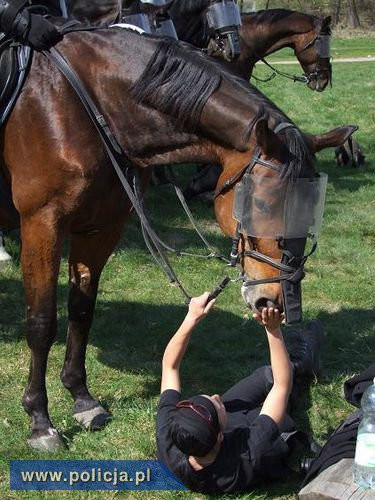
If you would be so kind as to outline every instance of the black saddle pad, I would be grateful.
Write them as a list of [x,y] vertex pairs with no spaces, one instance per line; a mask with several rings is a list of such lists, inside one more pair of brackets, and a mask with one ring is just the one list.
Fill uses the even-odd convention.
[[31,49],[14,42],[9,39],[5,39],[4,35],[0,33],[0,126],[2,126],[12,110],[25,79],[31,62]]
[[10,41],[6,41],[0,48],[0,106],[2,107],[4,103],[9,99],[16,85],[18,73],[18,63],[17,58],[16,47],[12,46]]

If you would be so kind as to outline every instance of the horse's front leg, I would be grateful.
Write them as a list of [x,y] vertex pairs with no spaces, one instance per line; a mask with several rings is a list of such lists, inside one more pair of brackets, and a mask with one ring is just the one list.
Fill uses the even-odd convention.
[[26,301],[26,336],[28,345],[31,351],[31,359],[28,385],[23,396],[22,403],[25,410],[32,418],[32,433],[28,443],[33,448],[48,451],[54,451],[64,446],[63,441],[51,423],[48,412],[48,401],[45,380],[48,355],[56,334],[56,291],[63,237],[62,233],[55,218],[47,211],[43,214],[21,219],[22,251],[21,255]]
[[78,422],[87,428],[93,430],[101,428],[105,425],[109,417],[108,412],[90,395],[86,382],[85,357],[89,331],[93,317],[100,274],[118,240],[123,224],[119,223],[92,233],[73,235],[71,242],[69,270],[71,287],[70,288],[68,309],[69,319],[66,356],[61,375],[62,382],[72,395],[74,400],[74,416]]

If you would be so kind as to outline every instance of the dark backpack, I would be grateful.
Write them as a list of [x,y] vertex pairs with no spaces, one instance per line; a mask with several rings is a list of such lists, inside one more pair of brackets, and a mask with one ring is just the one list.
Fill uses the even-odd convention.
[[[357,431],[362,418],[362,414],[361,410],[357,410],[348,417],[334,432],[323,447],[318,456],[313,462],[301,486],[302,488],[322,472],[329,467],[344,458],[354,458],[356,445]],[[372,383],[375,376],[375,363],[366,370],[360,374],[346,381],[344,385],[344,391],[346,400],[355,406],[359,407],[361,398],[363,393]]]

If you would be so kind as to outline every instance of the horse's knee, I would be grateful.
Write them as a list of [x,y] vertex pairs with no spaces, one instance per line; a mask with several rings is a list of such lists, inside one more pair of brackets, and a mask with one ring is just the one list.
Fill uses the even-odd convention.
[[31,350],[37,349],[39,352],[44,351],[48,352],[54,340],[56,333],[56,325],[57,327],[56,315],[40,313],[35,315],[31,315],[27,317],[26,326],[26,334],[28,345]]
[[65,364],[60,374],[60,379],[65,388],[70,391],[75,389],[80,386],[84,386],[86,382],[86,375],[84,367],[80,367],[80,368]]
[[73,286],[69,294],[68,309],[69,320],[79,323],[85,323],[90,324],[93,316],[95,304],[95,297],[90,297],[76,286]]
[[48,403],[47,395],[45,391],[41,391],[33,392],[29,387],[25,392],[22,398],[21,402],[24,409],[28,415],[32,416],[34,415],[42,410],[46,410]]

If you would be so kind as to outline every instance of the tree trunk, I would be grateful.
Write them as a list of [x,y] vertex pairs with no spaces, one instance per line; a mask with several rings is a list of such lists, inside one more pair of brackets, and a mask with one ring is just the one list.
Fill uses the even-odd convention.
[[349,19],[352,27],[355,28],[359,27],[360,26],[360,22],[357,11],[355,0],[348,0],[349,15]]
[[334,17],[333,22],[334,20],[334,25],[336,25],[339,23],[341,7],[341,0],[335,0],[334,9]]

